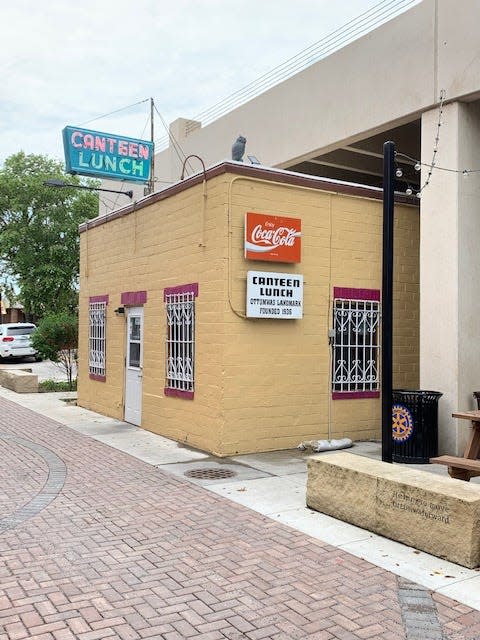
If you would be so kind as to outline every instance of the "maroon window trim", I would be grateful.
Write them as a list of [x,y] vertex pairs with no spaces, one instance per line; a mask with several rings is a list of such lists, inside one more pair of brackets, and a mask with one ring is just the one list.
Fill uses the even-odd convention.
[[351,391],[349,392],[332,392],[332,399],[335,400],[355,399],[370,398],[380,398],[380,391]]
[[[355,288],[349,287],[334,287],[334,300],[360,300],[380,302],[380,290],[378,289]],[[373,398],[380,398],[380,390],[371,390],[369,391],[350,391],[346,392],[332,391],[332,400],[364,399]]]
[[136,291],[132,292],[121,292],[121,305],[128,305],[133,306],[145,304],[147,301],[147,291]]
[[164,394],[167,396],[171,397],[175,397],[192,400],[194,399],[194,392],[190,391],[184,391],[167,387],[165,387],[164,390]]
[[89,297],[89,303],[94,303],[105,302],[105,304],[108,304],[109,300],[109,296],[107,293],[106,295],[102,295],[92,296]]
[[106,382],[106,375],[101,375],[90,373],[89,374],[89,379],[102,382]]
[[376,289],[347,288],[339,287],[334,287],[334,299],[357,300],[380,301],[380,290]]
[[[89,296],[89,304],[98,303],[105,303],[107,306],[109,302],[109,294],[102,294],[104,295]],[[102,382],[106,382],[106,375],[102,375],[91,373],[89,371],[89,379]]]
[[164,300],[165,302],[168,295],[180,294],[185,293],[192,293],[196,297],[198,297],[199,287],[198,281],[197,283],[193,283],[171,287],[164,288]]
[[[198,297],[199,291],[199,282],[164,288],[164,293],[163,298],[165,303],[167,300],[167,296],[190,293],[196,297]],[[176,397],[190,400],[194,400],[194,391],[181,390],[168,387],[164,387],[164,395],[170,397]]]

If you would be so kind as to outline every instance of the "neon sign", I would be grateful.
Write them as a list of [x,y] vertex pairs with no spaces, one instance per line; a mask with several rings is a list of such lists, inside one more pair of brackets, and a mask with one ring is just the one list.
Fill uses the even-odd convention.
[[150,178],[152,156],[154,151],[152,142],[104,133],[71,126],[66,126],[63,131],[63,135],[66,169],[67,173],[135,182],[147,182]]

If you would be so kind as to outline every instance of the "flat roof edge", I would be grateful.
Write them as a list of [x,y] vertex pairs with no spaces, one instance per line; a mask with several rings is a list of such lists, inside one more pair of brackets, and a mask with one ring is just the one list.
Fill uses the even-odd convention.
[[[346,182],[302,174],[285,170],[255,165],[254,166],[232,161],[224,161],[165,188],[158,192],[145,197],[138,201],[114,211],[85,222],[79,225],[79,233],[83,232],[134,212],[177,194],[196,185],[214,178],[220,175],[228,173],[283,184],[310,188],[340,194],[379,200],[383,200],[383,189]],[[419,207],[419,201],[414,197],[395,193],[395,203]]]

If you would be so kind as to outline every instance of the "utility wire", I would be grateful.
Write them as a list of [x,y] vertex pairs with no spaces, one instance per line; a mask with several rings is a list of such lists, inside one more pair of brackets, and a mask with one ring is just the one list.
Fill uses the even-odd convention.
[[99,197],[99,201],[104,205],[106,209],[108,209],[112,210],[114,205],[114,200],[110,198],[106,197]]
[[[444,171],[451,173],[461,174],[466,177],[470,174],[480,173],[480,169],[457,169],[439,166],[436,163],[436,159],[440,137],[440,129],[443,123],[442,121],[443,107],[447,93],[442,89],[440,93],[438,112],[438,119],[433,148],[432,158],[431,163],[423,162],[419,159],[398,151],[395,152],[395,158],[402,159],[409,161],[414,164],[415,171],[419,171],[422,166],[429,168],[425,182],[417,192],[416,195],[419,199],[422,192],[430,182],[431,176],[434,170]],[[410,192],[411,194],[411,189],[409,186]]]
[[150,114],[148,114],[147,119],[146,121],[143,129],[142,132],[139,137],[141,139],[143,139],[143,134],[144,136],[147,127],[150,122]]
[[432,159],[430,163],[426,163],[407,154],[400,152],[395,152],[395,158],[403,158],[414,163],[415,167],[415,170],[419,171],[422,166],[428,167],[428,172],[424,183],[419,189],[416,194],[417,198],[421,198],[422,191],[428,186],[434,169],[454,173],[461,173],[465,176],[467,176],[471,173],[480,173],[480,169],[475,169],[471,170],[465,169],[458,169],[436,166],[436,159],[440,138],[440,129],[443,123],[442,121],[443,107],[446,97],[446,93],[443,88],[440,93],[438,112],[438,118],[436,130],[433,147]]
[[111,207],[112,212],[115,208],[116,208],[119,197],[120,194],[117,194],[113,203]]
[[[468,174],[473,173],[480,173],[480,169],[456,169],[444,167],[439,166],[435,164],[434,167],[436,169],[442,171],[454,173]],[[422,166],[426,166],[430,167],[432,163],[427,163],[406,154],[397,151],[396,155],[397,157],[404,158],[414,163]]]
[[[107,210],[114,210],[116,206],[119,199],[119,194],[114,198],[104,196],[101,198],[99,198]],[[136,105],[146,103],[144,102],[149,102],[150,99],[145,99],[134,104],[112,112],[103,116],[100,116],[96,119],[102,118],[107,116],[129,108]],[[147,119],[144,126],[139,138],[142,139],[146,129],[150,121],[150,114],[148,114]],[[123,193],[123,184],[120,189]]]
[[148,97],[147,99],[142,100],[127,106],[118,109],[113,111],[96,117],[81,123],[81,126],[95,121],[115,114],[133,107],[144,103],[149,101]]
[[[197,115],[194,119],[202,120],[202,124],[207,124],[221,114],[242,102],[276,84],[280,81],[309,66],[331,52],[367,31],[371,30],[392,15],[398,13],[399,8],[405,8],[418,0],[384,0],[373,8],[363,13],[307,48],[263,75],[256,80],[235,92],[230,96]],[[399,7],[399,2],[404,4]]]
[[[332,32],[319,41],[311,45],[250,83],[191,119],[200,121],[204,126],[261,93],[298,72],[310,66],[330,53],[350,42],[364,33],[370,31],[412,4],[417,4],[419,0],[384,0]],[[164,148],[167,144],[169,137],[163,136],[157,140],[158,146]],[[190,133],[196,126],[187,124],[186,133]]]
[[428,172],[427,177],[423,185],[417,193],[417,197],[421,197],[421,192],[428,186],[435,164],[438,148],[440,137],[440,128],[442,124],[443,105],[446,96],[446,92],[443,88],[440,93],[440,99],[438,117],[436,132],[434,143],[432,158],[429,168]]
[[179,159],[182,163],[186,161],[186,163],[192,171],[192,166],[189,160],[187,160],[186,156],[183,150],[180,145],[171,132],[168,126],[163,117],[160,113],[155,103],[154,104],[154,108],[162,123],[166,131],[171,144]]
[[[366,31],[370,31],[390,17],[411,5],[419,0],[384,0],[335,30],[319,41],[304,49],[295,55],[221,101],[192,118],[201,121],[204,126],[222,115],[283,80],[306,68],[336,49],[346,44]],[[155,105],[157,112],[168,134],[156,140],[161,148],[169,140],[180,159],[182,153],[184,161],[185,155],[180,146],[171,133]],[[86,121],[80,124],[84,125],[115,114],[149,101],[148,98]],[[190,133],[194,127],[187,125],[186,132]]]
[[171,143],[179,158],[182,162],[185,158],[185,154],[182,149],[180,145],[175,138],[171,132],[166,122],[163,117],[160,113],[155,103],[154,104],[154,108],[161,121],[163,126],[167,133],[167,136]]

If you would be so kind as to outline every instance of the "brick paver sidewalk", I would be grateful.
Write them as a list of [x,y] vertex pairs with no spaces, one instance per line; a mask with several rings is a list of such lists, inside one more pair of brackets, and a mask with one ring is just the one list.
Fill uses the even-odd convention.
[[[79,640],[157,638],[166,640],[201,639],[329,639],[354,640],[418,638],[480,638],[480,613],[443,597],[436,596],[398,579],[392,574],[135,459],[6,400],[0,398],[0,474],[1,478],[0,545],[0,639]],[[405,614],[409,599],[416,605]]]

